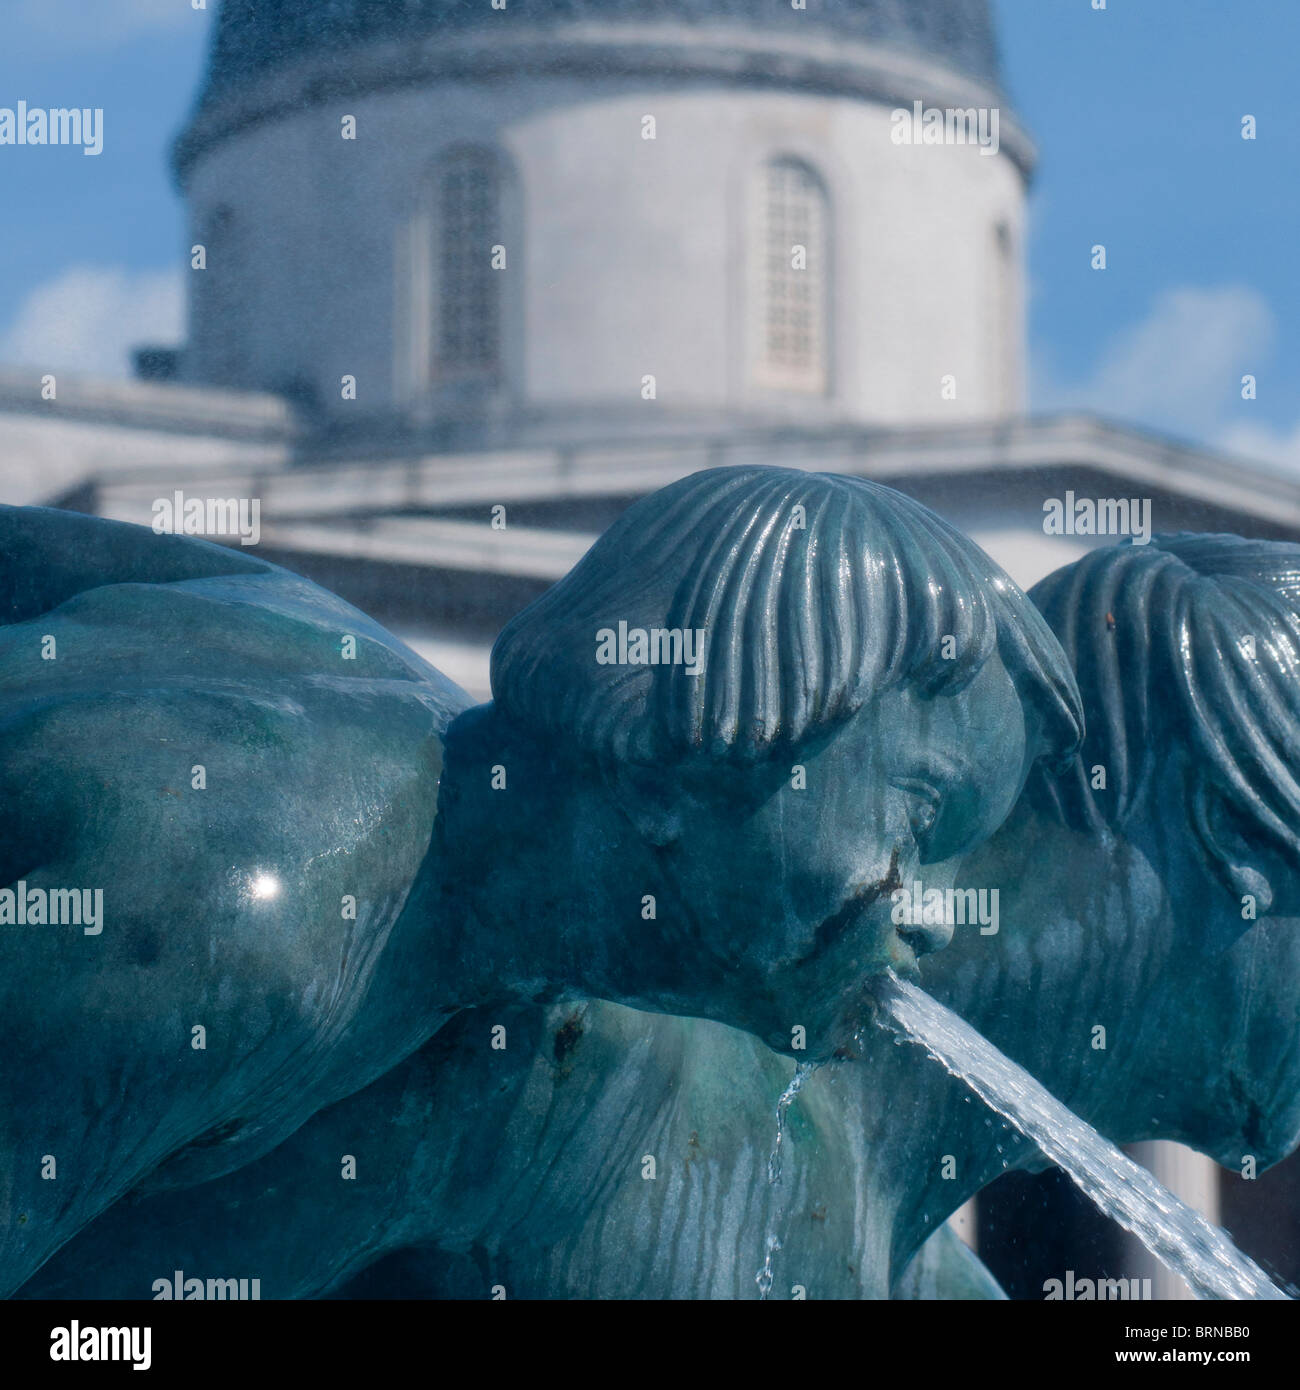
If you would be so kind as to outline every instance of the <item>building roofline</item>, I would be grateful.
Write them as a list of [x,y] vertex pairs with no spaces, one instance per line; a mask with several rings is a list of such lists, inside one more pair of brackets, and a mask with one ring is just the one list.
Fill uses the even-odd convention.
[[[61,372],[46,373],[38,368],[0,367],[0,413],[19,413],[136,430],[284,443],[296,435],[298,428],[293,408],[283,397],[273,394],[237,391],[164,383],[82,377]],[[53,400],[42,399],[42,378],[48,374],[57,377],[57,397]]]
[[[1068,414],[985,423],[887,430],[809,429],[714,438],[429,456],[377,464],[363,461],[304,467],[239,466],[187,476],[186,487],[192,494],[256,496],[261,500],[265,525],[331,552],[380,555],[385,544],[401,542],[404,554],[424,535],[429,566],[468,567],[465,525],[472,527],[482,556],[482,524],[409,514],[488,505],[575,499],[637,497],[697,470],[722,464],[773,464],[901,482],[1028,472],[1050,475],[1065,469],[1083,469],[1114,476],[1127,494],[1146,486],[1278,526],[1300,530],[1300,483],[1278,472],[1095,416]],[[97,479],[108,513],[123,519],[145,519],[164,472],[153,468]],[[527,573],[548,573],[583,540],[578,532],[554,532],[548,541],[539,527],[524,562]],[[510,572],[508,547],[499,562]],[[346,519],[346,531],[330,520]],[[481,568],[500,568],[484,559]]]
[[636,77],[684,83],[714,81],[737,86],[812,91],[910,108],[915,100],[939,108],[998,108],[1000,145],[1028,183],[1038,154],[1000,90],[905,48],[823,34],[797,35],[784,31],[752,31],[729,24],[580,22],[523,27],[505,34],[478,31],[409,43],[382,41],[344,51],[316,54],[253,78],[230,94],[202,102],[173,144],[172,170],[183,192],[195,163],[213,147],[257,125],[335,100],[436,81],[496,82],[535,76]]

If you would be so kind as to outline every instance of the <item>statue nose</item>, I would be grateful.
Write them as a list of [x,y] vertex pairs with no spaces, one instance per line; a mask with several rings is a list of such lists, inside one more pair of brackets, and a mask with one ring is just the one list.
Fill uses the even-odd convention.
[[918,958],[946,947],[952,939],[954,932],[954,925],[950,921],[938,924],[914,925],[901,925],[897,927],[898,934],[911,948]]

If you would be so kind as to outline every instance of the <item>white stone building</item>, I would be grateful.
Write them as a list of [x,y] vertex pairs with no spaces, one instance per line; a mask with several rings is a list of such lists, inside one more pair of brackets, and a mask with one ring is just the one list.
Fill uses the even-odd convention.
[[[1023,419],[1023,203],[1035,153],[1003,94],[988,0],[504,0],[329,0],[223,0],[203,88],[175,148],[174,168],[189,211],[190,321],[186,344],[142,354],[147,383],[51,381],[45,369],[0,372],[0,498],[63,503],[148,522],[152,500],[174,490],[262,499],[264,549],[372,608],[475,693],[486,693],[486,649],[501,622],[565,569],[599,529],[639,493],[711,463],[764,461],[865,473],[913,492],[961,525],[1027,584],[1094,541],[1043,534],[1043,502],[1064,495],[1150,498],[1155,527],[1300,533],[1300,496],[1270,474],[1095,421]],[[488,529],[491,506],[507,507],[507,532]]]
[[[1153,526],[1300,538],[1300,490],[1266,471],[1092,418],[1024,418],[1024,206],[1035,155],[1003,92],[988,0],[511,0],[222,0],[204,89],[176,145],[174,169],[189,212],[190,322],[185,344],[142,354],[146,382],[74,382],[43,368],[0,371],[0,501],[50,502],[148,524],[154,499],[173,494],[259,499],[264,553],[332,587],[398,631],[475,695],[487,695],[487,648],[503,621],[571,566],[601,528],[638,495],[703,466],[760,461],[869,475],[915,494],[969,532],[1026,585],[1100,539],[1044,534],[1044,503],[1067,496],[1149,500]],[[494,506],[505,507],[506,530],[491,529]]]
[[[1021,405],[1020,253],[1030,146],[1001,98],[985,4],[814,0],[809,8],[719,0],[515,0],[498,11],[485,3],[331,7],[225,6],[206,87],[176,154],[196,242],[209,247],[208,273],[195,277],[191,334],[181,374],[203,384],[306,393],[332,424],[496,444],[582,440],[600,434],[795,423],[888,425],[995,416]],[[919,100],[927,110],[971,112],[974,141],[984,112],[985,144],[902,144],[891,111]],[[341,400],[339,380],[356,376],[357,401]],[[956,410],[939,389],[945,374],[956,379]],[[655,403],[643,401],[644,376],[656,378]],[[806,268],[793,268],[792,247],[806,248]]]

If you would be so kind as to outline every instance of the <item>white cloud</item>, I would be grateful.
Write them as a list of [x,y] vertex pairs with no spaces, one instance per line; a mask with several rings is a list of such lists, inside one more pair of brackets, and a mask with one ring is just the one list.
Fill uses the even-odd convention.
[[81,375],[121,377],[132,374],[131,349],[143,345],[171,345],[180,342],[184,329],[184,278],[180,269],[134,272],[116,267],[72,266],[53,279],[32,289],[19,307],[11,324],[0,336],[0,363],[29,366]]
[[1227,414],[1233,403],[1240,401],[1241,377],[1247,373],[1257,374],[1271,350],[1277,329],[1276,318],[1261,294],[1244,286],[1213,288],[1179,287],[1159,294],[1146,318],[1112,338],[1087,380],[1071,386],[1036,382],[1035,406],[1048,409],[1081,408],[1192,438],[1215,438],[1227,429]]
[[204,25],[217,0],[209,0],[205,10],[194,10],[190,0],[20,0],[19,19],[36,35],[58,38],[63,45],[92,48],[112,45],[149,31],[178,30],[186,23]]

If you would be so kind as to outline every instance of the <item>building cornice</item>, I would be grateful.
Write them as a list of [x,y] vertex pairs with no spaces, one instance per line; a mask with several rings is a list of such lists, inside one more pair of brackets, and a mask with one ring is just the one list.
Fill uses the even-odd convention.
[[0,371],[0,414],[19,414],[110,428],[238,440],[280,443],[291,441],[299,431],[292,408],[282,397],[263,393],[226,391],[212,388],[110,379],[82,378],[58,372],[57,398],[47,401],[42,395],[42,374],[39,370],[3,367]]
[[513,30],[509,34],[476,32],[409,43],[380,42],[335,53],[318,54],[249,80],[233,93],[202,104],[173,146],[173,169],[183,190],[196,163],[215,146],[256,126],[343,99],[436,82],[500,82],[527,77],[637,78],[684,85],[711,82],[737,87],[815,92],[910,108],[916,100],[931,108],[998,108],[1000,148],[1028,181],[1037,156],[1032,142],[996,89],[898,47],[831,36],[746,31],[731,24],[699,25],[583,22]]
[[[1279,470],[1095,416],[1072,414],[875,430],[857,426],[740,430],[688,440],[624,439],[569,448],[521,448],[376,460],[371,453],[318,466],[303,462],[270,470],[261,464],[243,472],[238,464],[213,474],[208,483],[223,495],[259,496],[267,514],[305,525],[356,525],[362,517],[562,499],[636,498],[706,467],[769,464],[859,476],[897,485],[901,480],[952,484],[970,478],[988,487],[1000,476],[1034,476],[1046,483],[1055,475],[1085,470],[1114,479],[1123,496],[1148,488],[1284,528],[1300,529],[1300,484]],[[95,481],[112,491],[116,508],[138,507],[156,495],[163,472],[144,468],[133,477],[123,473]],[[139,514],[127,510],[111,513],[129,519]]]

